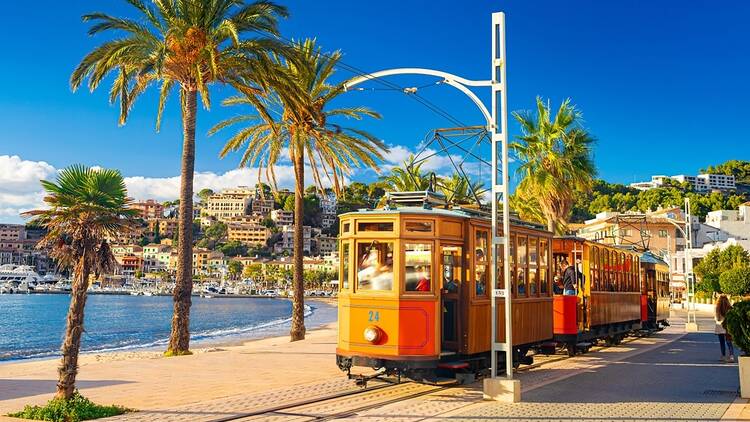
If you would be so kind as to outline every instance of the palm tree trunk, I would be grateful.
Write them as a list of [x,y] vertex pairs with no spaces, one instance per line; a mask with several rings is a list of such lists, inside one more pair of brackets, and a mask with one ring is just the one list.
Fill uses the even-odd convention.
[[167,353],[177,355],[189,353],[189,343],[190,339],[189,322],[192,289],[193,243],[193,186],[195,151],[195,133],[197,106],[196,99],[197,95],[196,91],[183,88],[183,146],[181,183],[179,213],[179,227],[178,262],[175,287],[173,294],[174,305],[171,332]]
[[76,276],[72,287],[70,304],[67,316],[67,320],[64,340],[61,348],[62,356],[61,362],[58,372],[59,377],[57,385],[56,398],[70,400],[75,390],[75,384],[78,368],[77,364],[80,348],[84,319],[84,310],[87,297],[88,280],[90,271],[82,256],[76,266]]
[[305,339],[304,313],[304,282],[303,277],[304,231],[303,221],[304,215],[304,151],[300,146],[294,155],[295,189],[295,200],[293,246],[294,257],[293,261],[294,265],[293,284],[292,319],[290,334],[291,342]]
[[557,223],[556,219],[549,215],[547,215],[547,226],[549,231],[553,233],[553,235],[557,235]]

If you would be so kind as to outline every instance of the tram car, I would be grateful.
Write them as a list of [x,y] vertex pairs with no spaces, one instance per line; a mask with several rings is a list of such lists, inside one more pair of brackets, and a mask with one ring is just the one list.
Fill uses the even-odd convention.
[[641,257],[641,280],[642,284],[641,313],[642,324],[643,328],[651,330],[660,330],[669,325],[668,320],[670,312],[670,293],[669,289],[670,273],[668,264],[650,252],[644,252]]
[[[376,210],[364,209],[340,215],[339,333],[336,357],[339,368],[351,375],[352,366],[375,368],[382,374],[404,376],[417,380],[431,380],[440,371],[480,373],[489,367],[491,334],[490,267],[491,226],[490,215],[473,209],[444,206],[437,194],[430,192],[408,193],[390,193],[390,202],[399,204]],[[553,338],[552,235],[541,226],[513,218],[510,233],[513,315],[513,339],[515,359],[519,362],[529,362],[528,349]],[[504,340],[504,298],[497,298],[497,341]],[[496,283],[497,289],[505,284],[500,278]],[[500,261],[497,271],[501,278],[503,273]]]
[[617,344],[630,332],[641,328],[642,320],[640,269],[640,255],[636,252],[615,246],[597,243],[576,236],[555,237],[552,244],[556,280],[561,278],[566,265],[574,265],[577,282],[576,295],[554,295],[554,340],[559,344],[563,344],[571,356],[582,350],[587,350],[596,340],[604,340],[608,345]]

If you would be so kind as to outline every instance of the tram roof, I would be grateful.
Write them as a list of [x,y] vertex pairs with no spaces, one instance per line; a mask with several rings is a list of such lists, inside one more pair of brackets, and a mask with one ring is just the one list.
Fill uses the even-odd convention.
[[641,256],[641,262],[646,263],[660,264],[667,265],[667,263],[651,252],[649,251],[645,251]]
[[[402,206],[397,208],[387,209],[383,208],[379,209],[374,209],[362,208],[354,211],[341,214],[340,216],[367,215],[384,215],[403,214],[441,216],[459,218],[483,218],[489,220],[491,217],[491,213],[469,208],[456,208],[450,209],[437,207],[427,208],[420,206]],[[510,219],[512,224],[520,226],[524,226],[540,230],[547,230],[543,225],[522,220],[518,216],[511,213]]]

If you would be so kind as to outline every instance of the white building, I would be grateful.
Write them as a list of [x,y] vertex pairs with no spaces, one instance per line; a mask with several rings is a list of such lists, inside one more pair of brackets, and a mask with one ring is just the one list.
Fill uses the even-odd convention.
[[201,215],[215,219],[224,222],[236,217],[241,217],[247,215],[249,210],[254,191],[244,187],[237,187],[239,188],[227,189],[218,194],[214,194],[207,199],[201,210]]
[[337,200],[335,195],[325,195],[317,194],[320,199],[321,217],[321,226],[324,230],[330,227],[336,222],[337,212]]
[[[274,250],[277,254],[285,251],[289,253],[293,253],[293,244],[294,226],[283,226],[281,230],[281,238],[274,246]],[[311,248],[312,228],[309,226],[303,226],[303,250],[305,254],[311,254]]]
[[641,182],[631,183],[629,186],[639,190],[647,190],[664,186],[668,180],[681,183],[689,183],[696,192],[707,192],[715,190],[724,191],[736,189],[735,179],[733,175],[713,174],[700,174],[696,176],[684,175],[665,176],[667,175],[655,175],[651,177],[651,181],[647,182]]
[[271,218],[278,227],[286,226],[289,225],[293,225],[294,221],[294,211],[288,211],[280,209],[275,210],[271,211]]
[[724,233],[725,237],[732,237],[741,240],[746,240],[750,239],[750,202],[746,202],[739,206],[739,210],[722,210],[712,211],[707,214],[705,224],[715,228]]

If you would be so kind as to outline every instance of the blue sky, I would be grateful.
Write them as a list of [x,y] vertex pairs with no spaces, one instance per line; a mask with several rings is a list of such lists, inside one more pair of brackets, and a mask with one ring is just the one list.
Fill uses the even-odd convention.
[[[584,113],[587,128],[598,138],[595,158],[601,176],[609,181],[628,183],[658,173],[694,173],[701,167],[731,159],[750,159],[747,128],[750,58],[748,54],[750,3],[739,1],[644,2],[628,1],[405,1],[383,0],[378,2],[329,0],[325,1],[288,1],[291,17],[281,25],[285,38],[315,37],[326,50],[342,49],[345,63],[367,71],[396,67],[426,67],[444,70],[475,79],[489,78],[489,21],[491,11],[506,11],[508,48],[508,97],[510,110],[531,108],[537,94],[551,99],[555,105],[568,96]],[[92,94],[85,90],[72,94],[67,80],[76,63],[101,40],[88,37],[79,16],[88,11],[104,11],[119,15],[132,13],[123,0],[60,2],[42,1],[34,3],[10,2],[5,7],[7,19],[0,28],[4,51],[0,58],[0,155],[19,156],[22,161],[45,161],[57,169],[76,162],[118,168],[127,176],[168,177],[178,175],[181,131],[177,103],[171,102],[161,133],[154,132],[155,96],[146,94],[136,105],[127,126],[117,127],[117,108],[107,104],[107,87]],[[383,119],[363,126],[392,145],[412,149],[431,129],[453,125],[401,93],[386,91],[352,93],[344,102],[370,106],[383,114]],[[207,138],[204,133],[215,123],[238,112],[220,107],[219,100],[229,94],[228,89],[215,89],[213,110],[199,112],[196,171],[221,174],[237,167],[238,157],[218,158],[222,137]],[[434,86],[419,93],[466,124],[482,124],[481,116],[469,101],[446,86]],[[430,81],[420,78],[393,78],[396,83],[412,86]],[[353,75],[342,69],[337,75],[343,79]],[[519,133],[512,124],[511,135]]]

